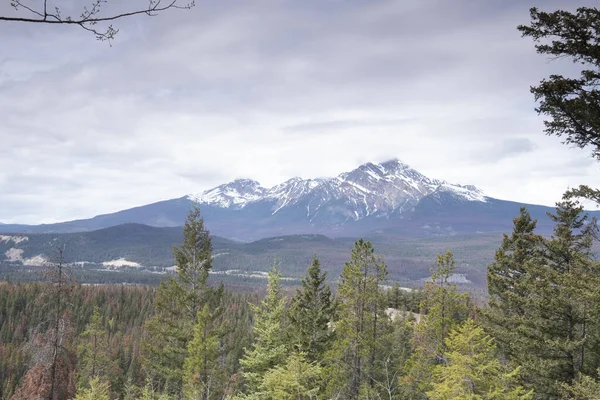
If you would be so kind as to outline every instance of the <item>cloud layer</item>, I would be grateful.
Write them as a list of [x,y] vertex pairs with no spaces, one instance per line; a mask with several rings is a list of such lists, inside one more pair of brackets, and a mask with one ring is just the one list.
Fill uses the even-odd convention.
[[[79,28],[0,23],[0,142],[0,218],[2,222],[38,223],[80,218],[198,192],[232,179],[249,176],[267,186],[294,176],[311,177],[335,175],[363,163],[397,157],[430,177],[479,186],[490,196],[524,202],[552,205],[567,187],[585,184],[600,186],[599,164],[589,157],[589,152],[562,145],[559,138],[545,136],[529,88],[553,72],[573,73],[571,64],[538,57],[530,40],[521,38],[515,26],[528,22],[528,4],[520,0],[475,2],[471,0],[402,2],[383,0],[329,0],[244,2],[225,0],[217,2],[200,1],[192,11],[166,13],[154,18],[141,17],[118,21],[119,35],[111,48]],[[544,9],[572,8],[569,0],[544,1]],[[3,3],[0,13],[12,12]]]

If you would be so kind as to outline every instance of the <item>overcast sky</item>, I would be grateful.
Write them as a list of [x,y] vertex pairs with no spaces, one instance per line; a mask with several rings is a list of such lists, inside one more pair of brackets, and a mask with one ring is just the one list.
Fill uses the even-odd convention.
[[[553,206],[567,187],[585,184],[600,187],[600,164],[590,157],[590,151],[565,147],[560,138],[545,136],[529,88],[549,74],[574,72],[572,63],[551,61],[537,54],[530,39],[521,38],[516,26],[529,21],[529,7],[537,6],[545,10],[572,9],[572,0],[423,0],[415,1],[359,0],[201,1],[190,11],[171,11],[152,18],[143,16],[114,22],[120,31],[112,47],[79,28],[0,22],[0,222],[38,223],[83,218],[198,192],[243,176],[257,180],[267,187],[297,175],[306,178],[338,175],[365,162],[399,158],[429,177],[478,186],[491,197]],[[0,14],[10,13],[9,0],[0,0]],[[145,6],[144,0],[128,0],[128,7]],[[578,5],[596,5],[596,1],[580,1]]]

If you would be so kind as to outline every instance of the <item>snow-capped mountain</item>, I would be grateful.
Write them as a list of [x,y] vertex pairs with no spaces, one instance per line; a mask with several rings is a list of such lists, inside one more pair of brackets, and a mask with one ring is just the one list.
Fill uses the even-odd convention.
[[247,179],[239,179],[229,183],[221,185],[206,191],[197,199],[201,203],[226,208],[241,209],[249,203],[261,200],[267,191],[265,188],[261,187],[259,183],[253,180]]
[[212,234],[236,240],[250,241],[268,237],[295,234],[322,234],[334,237],[353,237],[375,235],[397,235],[405,237],[464,234],[478,234],[488,232],[509,232],[521,206],[526,206],[533,217],[538,219],[539,232],[551,232],[552,223],[545,213],[555,211],[550,207],[529,205],[491,198],[474,186],[455,184],[427,177],[397,159],[378,164],[366,163],[353,170],[331,178],[307,179],[293,178],[270,188],[263,187],[255,180],[241,179],[207,190],[197,197],[188,196],[162,201],[87,219],[44,225],[1,225],[0,232],[12,237],[16,234],[49,232],[53,233],[90,231],[129,223],[142,224],[154,227],[182,227],[194,199],[200,202],[200,210],[206,225]]
[[353,170],[328,179],[304,179],[296,177],[270,188],[264,188],[256,181],[245,179],[236,180],[206,191],[196,199],[202,204],[239,210],[256,203],[268,203],[272,215],[294,208],[301,207],[305,216],[311,222],[325,214],[330,218],[343,221],[352,220],[356,221],[370,216],[387,217],[392,213],[401,214],[412,209],[424,197],[439,191],[452,193],[455,197],[468,201],[486,202],[486,195],[476,187],[458,185],[426,177],[406,164],[396,159],[379,164],[366,163]]

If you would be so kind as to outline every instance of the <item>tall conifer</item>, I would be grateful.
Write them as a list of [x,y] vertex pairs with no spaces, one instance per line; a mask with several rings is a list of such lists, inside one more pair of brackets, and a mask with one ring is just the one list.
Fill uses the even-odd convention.
[[194,204],[187,217],[184,227],[184,238],[181,246],[173,249],[176,266],[176,278],[171,277],[158,288],[155,302],[156,314],[147,324],[148,336],[144,343],[145,368],[150,377],[154,379],[159,390],[180,395],[183,387],[183,363],[188,354],[188,344],[192,339],[198,313],[207,304],[215,308],[220,302],[222,289],[215,291],[208,286],[207,281],[212,265],[212,252],[211,239],[205,227],[198,205]]
[[329,325],[333,320],[335,309],[335,303],[329,286],[326,282],[327,272],[322,272],[318,258],[315,256],[305,276],[302,280],[302,288],[298,291],[292,301],[292,305],[289,316],[291,328],[292,341],[297,350],[306,354],[306,358],[311,362],[320,362],[324,353],[329,347],[333,338],[333,333]]

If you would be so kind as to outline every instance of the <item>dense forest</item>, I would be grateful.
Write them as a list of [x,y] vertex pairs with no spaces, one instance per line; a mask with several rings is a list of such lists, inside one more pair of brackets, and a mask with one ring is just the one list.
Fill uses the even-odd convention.
[[173,249],[178,272],[158,286],[79,285],[63,262],[61,252],[45,273],[46,283],[0,283],[0,399],[477,399],[593,399],[600,390],[597,371],[600,366],[600,264],[592,258],[591,245],[598,231],[595,221],[589,221],[575,193],[570,191],[556,207],[554,235],[545,238],[535,233],[536,223],[524,208],[514,220],[514,231],[504,238],[488,271],[489,303],[476,304],[450,281],[455,265],[451,250],[438,256],[429,281],[421,291],[386,286],[387,267],[369,241],[357,240],[332,292],[316,255],[298,288],[282,287],[278,264],[273,265],[264,293],[235,292],[207,281],[212,265],[212,244],[198,207],[191,210],[185,224],[182,245]]
[[[278,263],[273,264],[264,293],[239,292],[208,281],[213,259],[211,239],[198,208],[191,209],[185,224],[182,244],[173,250],[177,273],[156,286],[79,285],[66,266],[62,251],[44,272],[44,283],[0,283],[0,399],[104,400],[113,399],[273,399],[555,399],[590,400],[600,398],[600,265],[591,249],[598,236],[597,221],[588,219],[580,199],[585,198],[600,202],[600,192],[583,186],[566,192],[551,217],[555,227],[550,237],[536,233],[536,222],[524,207],[514,219],[512,232],[503,236],[493,260],[487,268],[487,302],[475,302],[452,283],[455,261],[450,249],[432,261],[431,277],[421,291],[387,286],[387,266],[369,241],[356,240],[333,291],[316,254],[296,291],[283,286]],[[563,11],[546,13],[531,9],[532,24],[519,28],[525,37],[553,40],[537,45],[538,52],[556,57],[567,57],[588,67],[577,80],[553,75],[532,90],[540,104],[538,112],[550,116],[545,133],[561,136],[568,143],[593,148],[593,155],[600,160],[599,107],[600,52],[597,43],[600,10],[582,7],[574,14]]]

